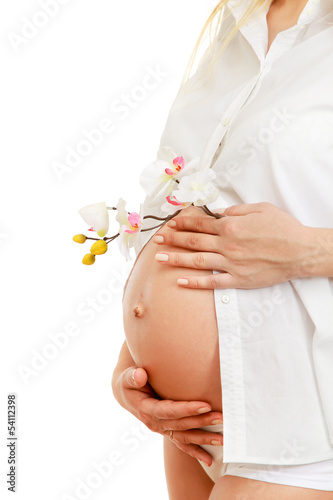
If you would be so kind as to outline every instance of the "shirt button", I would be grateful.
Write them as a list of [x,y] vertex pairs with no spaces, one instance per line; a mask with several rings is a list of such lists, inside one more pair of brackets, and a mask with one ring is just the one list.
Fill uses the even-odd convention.
[[224,127],[228,126],[229,122],[230,124],[230,119],[227,118],[223,120],[223,125]]
[[226,304],[229,303],[230,299],[230,296],[228,295],[222,295],[221,299],[222,303]]

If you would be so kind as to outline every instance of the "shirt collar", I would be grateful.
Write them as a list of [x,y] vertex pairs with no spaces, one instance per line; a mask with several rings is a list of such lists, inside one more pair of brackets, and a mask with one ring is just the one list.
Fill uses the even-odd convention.
[[248,7],[250,3],[250,0],[229,0],[226,5],[231,12],[232,14],[235,19],[236,23],[238,23]]
[[[308,0],[308,1],[300,15],[297,24],[299,26],[308,24],[313,21],[319,18],[329,12],[333,10],[333,0]],[[237,23],[241,18],[250,4],[252,0],[229,0],[227,5],[234,17]],[[266,15],[272,2],[268,2],[266,6],[261,9],[261,11],[264,11]]]
[[321,17],[329,12],[333,10],[333,0],[309,0],[305,6],[302,12],[299,17],[297,24],[299,26],[308,24],[313,21]]

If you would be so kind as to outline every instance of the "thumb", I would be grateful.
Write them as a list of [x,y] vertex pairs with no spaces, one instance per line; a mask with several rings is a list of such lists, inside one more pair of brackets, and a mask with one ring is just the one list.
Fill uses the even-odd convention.
[[144,386],[147,382],[148,378],[148,375],[146,371],[142,368],[137,368],[133,367],[127,369],[125,378],[126,384],[128,387],[133,388],[140,388]]

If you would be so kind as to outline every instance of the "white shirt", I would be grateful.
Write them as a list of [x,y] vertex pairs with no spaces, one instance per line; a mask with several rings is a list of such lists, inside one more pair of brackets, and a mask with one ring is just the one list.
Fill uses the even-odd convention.
[[[268,201],[295,217],[307,226],[333,228],[333,0],[309,0],[295,26],[278,34],[266,56],[268,34],[266,16],[269,7],[237,33],[216,63],[213,76],[206,85],[202,81],[197,90],[183,95],[180,89],[172,105],[159,147],[169,146],[187,161],[200,155],[202,169],[211,168],[216,172],[220,195],[217,201],[209,205],[210,209],[223,208],[236,204]],[[251,290],[230,289],[214,291],[219,337],[224,424],[224,461],[273,464],[304,464],[333,458],[333,278],[313,278],[296,280],[266,288]],[[221,43],[226,26],[239,20],[249,0],[240,3],[234,0],[228,4],[233,14],[223,22],[214,45],[215,52]],[[190,81],[192,85],[209,64],[210,55],[207,49]],[[157,208],[151,208],[146,197],[143,214],[165,215]],[[141,233],[137,254],[154,232]]]

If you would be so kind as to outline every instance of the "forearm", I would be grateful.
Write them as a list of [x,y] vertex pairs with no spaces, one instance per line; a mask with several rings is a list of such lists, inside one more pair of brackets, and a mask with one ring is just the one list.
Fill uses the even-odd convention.
[[314,228],[306,227],[307,235],[307,246],[311,251],[307,251],[302,263],[300,277],[333,277],[333,229],[323,228]]

